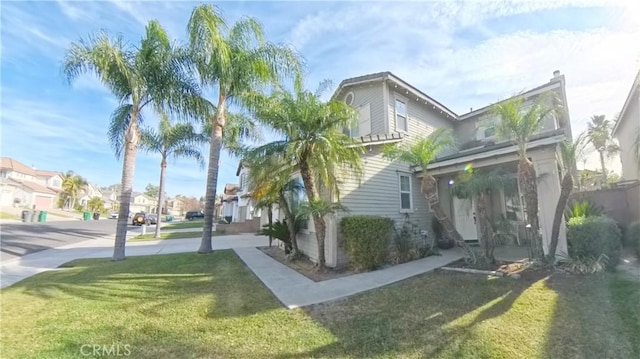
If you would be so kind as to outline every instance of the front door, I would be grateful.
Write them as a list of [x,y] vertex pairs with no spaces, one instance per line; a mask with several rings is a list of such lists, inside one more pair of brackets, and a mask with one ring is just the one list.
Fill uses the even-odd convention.
[[454,224],[456,229],[460,234],[464,240],[478,240],[477,230],[473,205],[473,201],[470,199],[460,199],[454,196],[453,195],[454,217],[455,219]]

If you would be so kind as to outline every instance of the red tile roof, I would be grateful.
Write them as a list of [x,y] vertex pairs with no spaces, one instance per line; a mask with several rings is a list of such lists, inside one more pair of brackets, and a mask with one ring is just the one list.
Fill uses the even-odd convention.
[[14,159],[6,157],[0,157],[0,168],[5,169],[10,169],[17,172],[33,176],[36,176],[36,170]]
[[54,171],[40,170],[36,170],[36,172],[37,176],[52,177],[59,175],[62,177],[62,173]]
[[24,181],[20,183],[25,187],[35,192],[50,194],[57,194],[54,190],[36,183]]

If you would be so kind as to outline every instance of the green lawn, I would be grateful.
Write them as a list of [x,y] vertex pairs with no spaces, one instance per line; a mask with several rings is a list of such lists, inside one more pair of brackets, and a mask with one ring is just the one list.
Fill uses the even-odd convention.
[[[202,231],[177,232],[162,232],[161,230],[160,237],[161,240],[170,239],[193,238],[197,238],[202,236]],[[154,238],[155,234],[153,233],[146,233],[148,234],[140,235],[136,236],[128,241],[146,241],[157,240]],[[213,232],[213,235],[220,235],[219,233]]]
[[20,219],[20,217],[16,215],[9,213],[4,212],[0,212],[0,219]]
[[457,358],[630,358],[640,356],[639,317],[640,285],[613,275],[584,277],[556,275],[552,278],[512,280],[508,278],[486,279],[475,275],[430,273],[343,300],[290,311],[282,308],[274,297],[230,250],[205,255],[181,254],[129,258],[125,261],[111,262],[107,259],[74,261],[72,268],[40,274],[0,291],[2,322],[0,358],[82,358],[82,344],[128,345],[133,358],[305,358],[309,357]]
[[196,220],[192,221],[188,221],[172,223],[162,227],[162,228],[173,229],[195,228],[202,228],[204,222],[201,220]]

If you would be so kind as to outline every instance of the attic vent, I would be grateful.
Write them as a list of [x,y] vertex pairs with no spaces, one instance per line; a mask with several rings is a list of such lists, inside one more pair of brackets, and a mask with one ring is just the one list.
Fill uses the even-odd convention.
[[350,106],[353,104],[354,100],[354,96],[353,92],[349,92],[345,97],[345,103]]

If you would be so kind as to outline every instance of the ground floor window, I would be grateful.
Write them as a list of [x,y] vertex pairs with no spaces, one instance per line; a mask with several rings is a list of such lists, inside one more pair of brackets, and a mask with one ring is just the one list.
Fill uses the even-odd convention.
[[400,208],[404,210],[409,210],[412,208],[411,203],[411,178],[409,174],[400,174],[399,177],[400,204]]
[[522,202],[518,188],[518,182],[515,176],[507,181],[504,188],[504,194],[505,206],[506,218],[513,221],[523,221],[523,209]]

